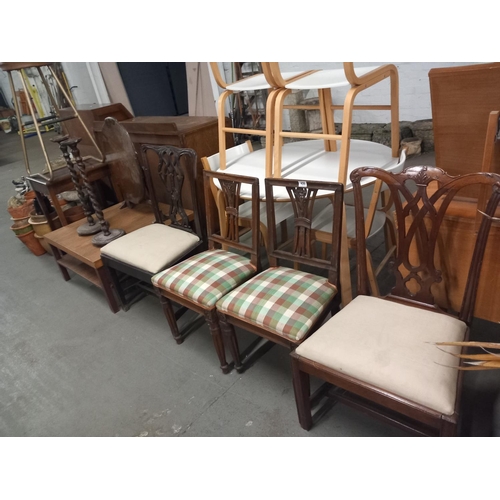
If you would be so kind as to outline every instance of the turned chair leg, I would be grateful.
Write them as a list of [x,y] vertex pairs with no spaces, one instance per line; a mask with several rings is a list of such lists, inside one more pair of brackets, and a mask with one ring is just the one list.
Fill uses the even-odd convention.
[[226,319],[225,315],[221,312],[217,311],[220,329],[222,333],[224,344],[228,347],[234,362],[234,366],[240,374],[243,369],[243,367],[240,354],[239,347],[234,328]]
[[167,298],[161,294],[160,301],[162,305],[163,311],[169,325],[172,334],[177,344],[181,344],[183,342],[183,338],[180,334],[178,327],[177,322],[171,301]]
[[221,371],[225,374],[229,373],[230,367],[227,362],[226,357],[224,344],[221,333],[221,330],[216,309],[208,310],[204,314],[206,322],[209,326],[210,331],[216,352],[219,359]]
[[310,396],[310,375],[304,372],[299,369],[298,362],[293,356],[291,360],[293,379],[293,384],[297,409],[299,421],[302,428],[306,430],[310,430],[312,426],[312,418]]

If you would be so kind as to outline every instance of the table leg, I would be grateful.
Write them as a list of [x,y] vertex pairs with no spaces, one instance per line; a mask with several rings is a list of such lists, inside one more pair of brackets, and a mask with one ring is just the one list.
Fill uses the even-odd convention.
[[95,270],[100,281],[109,306],[113,313],[116,313],[121,309],[117,301],[114,291],[112,283],[112,279],[110,275],[108,270],[103,266]]
[[70,276],[68,270],[63,266],[58,263],[58,259],[62,258],[62,254],[60,250],[52,245],[50,245],[51,248],[56,262],[62,274],[65,281],[69,281],[70,280]]

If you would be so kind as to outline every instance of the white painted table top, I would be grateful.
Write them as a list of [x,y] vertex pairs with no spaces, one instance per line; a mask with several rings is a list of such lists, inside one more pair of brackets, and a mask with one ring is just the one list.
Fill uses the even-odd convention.
[[[340,156],[340,141],[337,141],[338,152],[324,152],[324,140],[306,140],[285,144],[283,148],[282,163],[282,178],[291,179],[317,181],[338,181]],[[352,185],[349,178],[352,171],[359,167],[378,167],[390,171],[401,171],[404,165],[404,158],[401,164],[397,158],[393,158],[391,148],[374,142],[358,140],[351,140],[350,152],[348,166],[347,183],[345,187],[346,192],[352,190]],[[261,149],[232,159],[228,159],[225,173],[248,176],[259,178],[260,198],[265,199],[265,150]],[[275,188],[275,199],[288,198],[285,188]],[[242,197],[250,197],[250,192],[243,184],[241,193]],[[364,178],[361,185],[367,185],[375,180],[372,178]]]

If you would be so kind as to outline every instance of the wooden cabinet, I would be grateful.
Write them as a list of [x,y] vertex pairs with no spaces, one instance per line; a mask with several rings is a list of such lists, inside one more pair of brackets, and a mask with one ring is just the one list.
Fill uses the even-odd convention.
[[[436,166],[444,170],[451,175],[459,175],[482,170],[489,116],[492,111],[500,111],[500,63],[479,64],[467,66],[431,69],[429,75],[435,147]],[[500,173],[500,158],[489,166],[490,171]],[[470,190],[462,196],[477,197],[477,191]]]
[[[500,108],[500,62],[467,66],[432,69],[429,73],[435,145],[436,165],[451,175],[460,175],[479,171],[500,172],[500,143],[496,138],[498,130],[498,112]],[[471,256],[478,226],[477,211],[477,199],[480,194],[477,188],[459,192],[464,201],[455,201],[450,205],[439,236],[449,249],[441,258],[444,280],[437,287],[437,301],[439,305],[456,309],[460,303],[467,277],[467,271]],[[500,322],[500,262],[498,251],[500,247],[500,223],[495,221],[492,226],[483,265],[474,316],[494,322]]]

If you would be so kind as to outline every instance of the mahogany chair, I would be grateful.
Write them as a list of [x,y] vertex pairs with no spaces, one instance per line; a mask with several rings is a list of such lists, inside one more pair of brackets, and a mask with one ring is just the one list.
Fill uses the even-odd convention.
[[[266,179],[266,201],[269,236],[268,254],[270,267],[220,299],[216,305],[225,342],[231,352],[237,371],[242,372],[260,355],[277,343],[292,349],[299,345],[318,328],[328,315],[337,312],[340,303],[339,276],[339,256],[343,195],[343,187],[340,183],[320,182],[310,182],[280,179]],[[331,224],[331,245],[334,250],[329,259],[314,258],[314,236],[312,215],[317,196],[329,196],[334,208]],[[278,203],[277,198],[289,198],[294,208],[294,223],[293,234],[287,242],[278,245],[275,227],[275,208]],[[234,327],[239,327],[258,335],[257,340],[241,355]],[[284,263],[306,266],[319,274],[288,267]]]
[[[321,407],[318,403],[325,395],[328,400],[341,401],[381,418],[403,429],[422,435],[456,435],[458,426],[462,375],[457,369],[460,347],[445,353],[436,346],[435,342],[462,341],[467,339],[472,318],[482,261],[492,219],[500,201],[500,175],[485,173],[468,174],[460,177],[451,177],[436,167],[411,167],[396,175],[374,168],[357,168],[351,175],[355,194],[358,268],[358,296],[325,324],[291,354],[295,394],[300,424],[307,431],[313,424],[312,409]],[[439,231],[447,209],[458,191],[473,185],[489,186],[491,195],[477,236],[461,307],[457,315],[445,312],[435,305],[432,286],[442,279],[442,271],[436,268],[436,251],[444,252],[446,247],[438,248]],[[398,233],[394,267],[395,285],[390,294],[383,298],[369,296],[366,260],[366,240],[361,181],[367,177],[376,177],[387,185],[393,197]],[[310,394],[310,375],[326,381],[314,394]],[[411,247],[418,249],[417,258],[408,259]]]
[[[257,178],[204,171],[205,196],[207,207],[207,222],[209,249],[191,257],[153,276],[151,281],[160,295],[164,311],[172,333],[178,344],[182,343],[184,339],[179,330],[172,306],[173,301],[204,316],[208,324],[223,373],[228,373],[231,369],[227,362],[216,311],[216,302],[222,297],[254,275],[260,270],[259,250],[259,183]],[[239,212],[241,206],[240,193],[242,184],[249,185],[252,193],[251,208],[251,238],[249,243],[242,238],[241,218]],[[219,210],[223,210],[226,222],[222,231],[216,231],[213,213],[208,202],[210,194],[210,184],[215,178],[220,185],[220,201]]]
[[[217,62],[211,62],[210,65],[215,81],[224,91],[220,96],[218,102],[218,122],[220,167],[223,171],[226,167],[226,133],[238,133],[264,136],[266,140],[266,177],[272,176],[272,167],[274,116],[275,99],[277,92],[282,90],[282,88],[276,88],[274,84],[274,79],[267,74],[263,73],[257,74],[232,82],[227,82],[220,70]],[[228,97],[235,93],[252,91],[269,90],[266,103],[266,118],[265,129],[238,128],[226,126],[226,117],[225,108]],[[294,78],[310,72],[286,72],[281,75],[284,82],[289,82]]]
[[[170,146],[142,145],[143,160],[142,167],[154,215],[153,223],[123,236],[109,243],[101,248],[101,257],[104,264],[109,270],[114,286],[123,309],[127,310],[138,296],[130,298],[129,290],[151,293],[155,291],[151,284],[151,276],[201,251],[204,244],[202,236],[197,205],[195,180],[197,158],[195,150]],[[148,153],[158,156],[158,165],[153,177],[146,157]],[[159,194],[155,189],[155,183],[164,186],[164,196],[168,204],[157,201]],[[191,201],[191,210],[186,207],[186,199]]]

